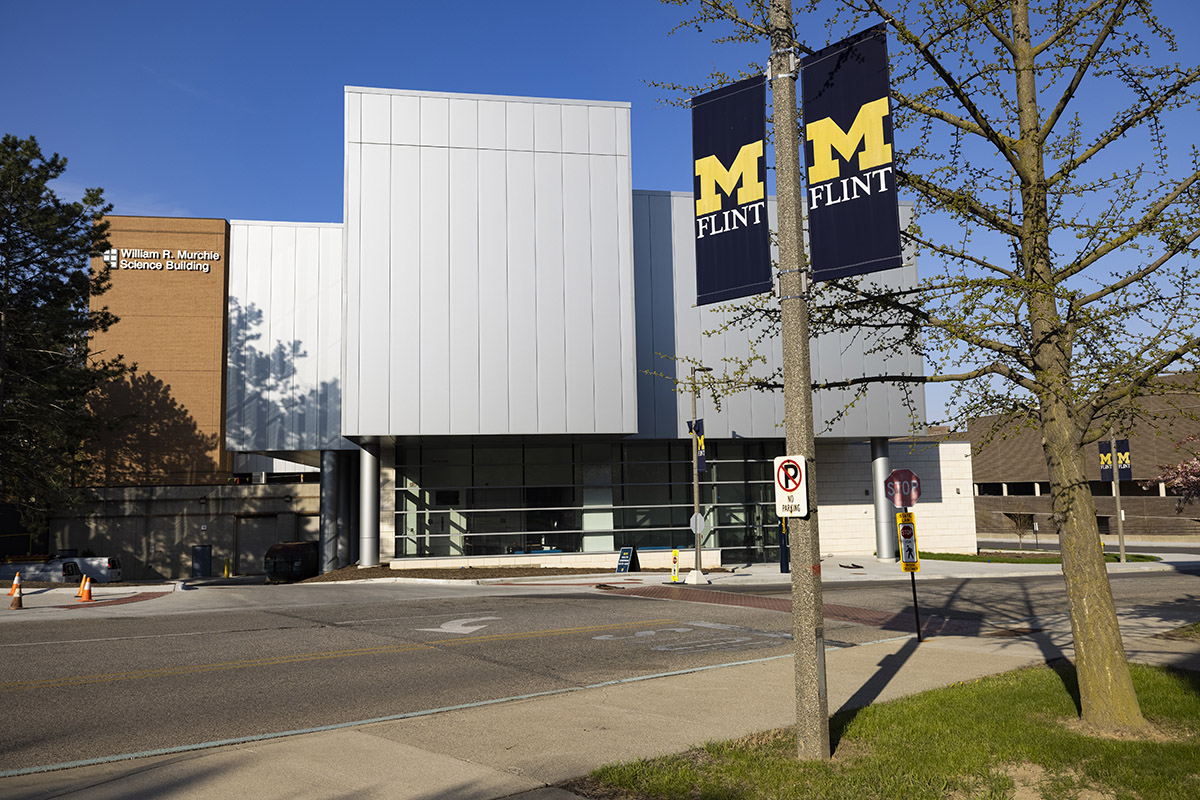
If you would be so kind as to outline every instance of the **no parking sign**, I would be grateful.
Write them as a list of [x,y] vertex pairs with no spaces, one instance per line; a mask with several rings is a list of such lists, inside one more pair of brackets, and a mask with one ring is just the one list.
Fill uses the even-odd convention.
[[779,518],[794,517],[804,517],[808,515],[807,482],[807,466],[804,456],[782,456],[774,459],[774,474],[776,513]]

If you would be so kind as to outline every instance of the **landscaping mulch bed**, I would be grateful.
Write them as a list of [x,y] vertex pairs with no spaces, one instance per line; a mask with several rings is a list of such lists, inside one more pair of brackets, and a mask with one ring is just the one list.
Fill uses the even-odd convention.
[[[356,580],[379,578],[409,578],[463,580],[496,579],[574,575],[602,575],[607,571],[599,568],[515,567],[414,568],[393,569],[385,565],[376,567],[360,568],[352,566],[307,579],[302,583]],[[670,572],[670,569],[644,569],[643,572]]]

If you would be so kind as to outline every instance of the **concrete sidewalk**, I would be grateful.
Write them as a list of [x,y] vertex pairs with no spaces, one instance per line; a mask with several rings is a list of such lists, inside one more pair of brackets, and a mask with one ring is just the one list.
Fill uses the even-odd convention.
[[[351,725],[323,731],[0,779],[0,796],[19,798],[211,798],[238,795],[259,798],[521,798],[525,800],[557,800],[574,796],[552,787],[606,763],[678,752],[709,740],[733,738],[795,722],[793,665],[789,656],[661,676],[651,676],[395,720]],[[1072,654],[1069,621],[1064,613],[1023,622],[1036,633],[1016,637],[936,636],[919,644],[911,634],[870,644],[826,651],[830,711],[863,706]],[[1178,619],[1121,614],[1121,626],[1127,650],[1133,660],[1200,670],[1200,644],[1153,638],[1183,623]],[[777,564],[712,575],[715,589],[742,581],[778,582]],[[844,560],[879,580],[900,578],[896,564],[832,559],[825,564],[826,579],[841,574]],[[968,577],[961,572],[994,565],[958,564],[941,577]],[[1029,566],[995,565],[1006,569],[988,574],[1028,574]],[[1153,566],[1164,569],[1196,564],[1188,557]],[[930,579],[931,566],[955,563],[923,561],[922,576]],[[633,577],[661,584],[663,575],[642,573]],[[852,565],[844,570],[847,579],[864,579]],[[1113,565],[1118,573],[1146,565]]]

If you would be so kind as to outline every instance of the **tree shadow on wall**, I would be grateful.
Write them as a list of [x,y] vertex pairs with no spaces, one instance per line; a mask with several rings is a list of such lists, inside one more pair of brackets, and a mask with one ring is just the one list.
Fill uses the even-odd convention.
[[101,485],[182,484],[200,482],[212,476],[218,465],[211,455],[219,443],[217,435],[204,433],[188,410],[174,398],[170,386],[150,372],[132,371],[126,378],[108,384],[94,402],[97,417],[108,421],[107,427],[97,433],[96,457]]
[[272,343],[266,343],[266,327],[263,311],[253,303],[243,306],[230,297],[228,310],[229,318],[228,371],[229,378],[226,439],[230,450],[241,452],[265,451],[283,453],[341,448],[343,444],[340,435],[341,395],[339,380],[319,381],[316,357],[310,354],[302,341],[277,339]]

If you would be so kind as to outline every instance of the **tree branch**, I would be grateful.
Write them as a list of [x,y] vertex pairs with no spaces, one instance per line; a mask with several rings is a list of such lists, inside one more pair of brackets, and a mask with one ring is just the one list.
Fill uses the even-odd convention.
[[902,232],[902,238],[907,239],[941,254],[973,263],[984,268],[998,273],[1007,278],[1013,279],[1017,277],[1016,273],[993,264],[981,258],[968,254],[964,251],[953,248],[948,245],[940,245],[910,233]]
[[997,2],[992,8],[982,12],[977,6],[973,0],[963,0],[965,6],[969,8],[988,29],[996,40],[1002,44],[1012,55],[1016,56],[1016,49],[1015,44],[1012,39],[1005,35],[1002,31],[997,28],[988,15],[993,11],[1008,3]]
[[1077,91],[1079,86],[1096,56],[1116,27],[1117,21],[1130,0],[1118,0],[1117,5],[1112,11],[1102,29],[1097,35],[1086,56],[1082,58],[1054,109],[1048,115],[1037,135],[1038,142],[1045,142]]
[[881,6],[878,0],[867,0],[868,6],[891,26],[905,43],[914,48],[935,71],[946,87],[967,111],[969,116],[980,127],[983,137],[993,143],[999,153],[1007,160],[1018,175],[1024,176],[1025,172],[1024,166],[1015,152],[992,126],[987,118],[966,93],[960,83],[948,71],[926,43],[908,29],[904,23]]
[[1141,370],[1132,380],[1107,385],[1107,389],[1094,396],[1091,400],[1080,405],[1076,411],[1083,412],[1089,405],[1092,418],[1100,411],[1116,402],[1133,396],[1161,374],[1163,370],[1186,355],[1200,350],[1200,337],[1194,337],[1173,350],[1164,354]]
[[1072,308],[1077,309],[1113,294],[1150,275],[1159,269],[1171,259],[1178,255],[1200,237],[1200,228],[1198,228],[1152,263],[1134,272],[1117,282],[1072,302]]
[[1021,227],[1000,216],[994,211],[984,206],[971,194],[964,192],[951,190],[933,183],[904,169],[897,167],[895,171],[897,175],[931,198],[937,198],[946,204],[961,208],[996,230],[1018,239],[1022,233]]
[[1200,67],[1192,69],[1142,109],[1123,118],[1121,122],[1101,137],[1086,151],[1065,164],[1053,175],[1046,180],[1047,186],[1052,186],[1060,182],[1110,144],[1120,138],[1127,132],[1145,119],[1153,116],[1167,104],[1167,102],[1200,79]]
[[1169,193],[1151,206],[1143,217],[1123,233],[1091,253],[1065,268],[1056,275],[1056,281],[1061,282],[1081,272],[1111,253],[1127,244],[1150,229],[1164,211],[1171,207],[1178,199],[1200,180],[1200,169],[1181,182]]
[[1033,52],[1035,58],[1066,35],[1083,19],[1109,3],[1112,0],[1095,0],[1090,6],[1079,10],[1064,20],[1061,27],[1045,41],[1034,47]]
[[814,388],[823,389],[849,388],[855,386],[874,383],[899,383],[922,384],[960,382],[993,375],[999,376],[1011,381],[1031,392],[1036,392],[1037,383],[1004,364],[992,363],[967,372],[938,375],[909,375],[865,376],[824,382],[813,384]]
[[[919,114],[942,121],[954,127],[975,135],[986,137],[985,133],[981,127],[975,123],[948,112],[942,110],[919,101],[893,88],[892,95],[896,100],[899,107],[907,108]],[[1008,137],[1003,137],[1009,144],[1012,140]]]

